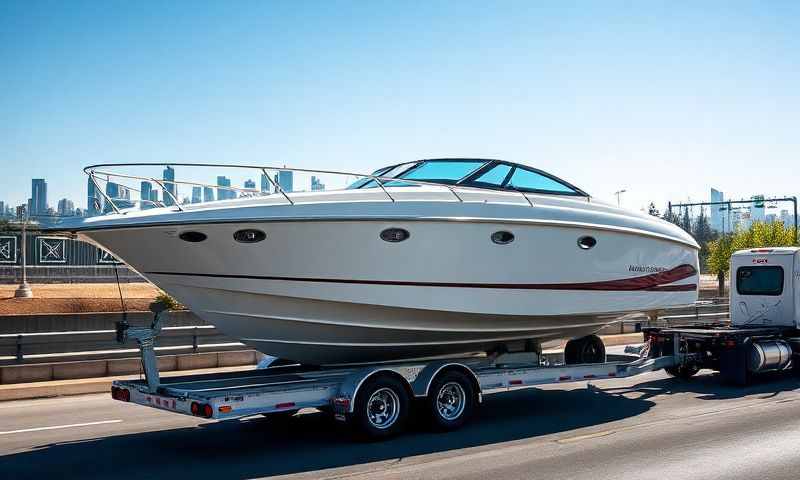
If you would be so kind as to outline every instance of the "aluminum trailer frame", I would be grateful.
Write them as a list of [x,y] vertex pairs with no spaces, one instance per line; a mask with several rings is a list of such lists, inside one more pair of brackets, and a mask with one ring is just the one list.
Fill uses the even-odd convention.
[[[613,361],[601,363],[550,366],[542,364],[542,356],[534,354],[528,356],[480,357],[380,364],[346,368],[304,368],[300,366],[288,366],[249,371],[173,377],[160,379],[153,345],[160,328],[158,313],[151,327],[130,327],[124,324],[118,324],[118,341],[135,340],[139,345],[146,379],[113,381],[112,395],[115,399],[169,411],[212,419],[225,420],[260,414],[296,411],[303,408],[332,409],[336,420],[345,420],[355,411],[357,399],[363,385],[371,379],[388,376],[400,380],[413,400],[426,398],[434,381],[446,372],[459,371],[471,380],[479,403],[485,395],[549,384],[628,377],[676,365],[683,359],[678,351],[679,341],[672,342],[676,347],[672,355],[661,354],[657,357],[641,356],[632,361]],[[532,358],[537,361],[520,362],[520,358]],[[505,358],[516,363],[498,363]]]

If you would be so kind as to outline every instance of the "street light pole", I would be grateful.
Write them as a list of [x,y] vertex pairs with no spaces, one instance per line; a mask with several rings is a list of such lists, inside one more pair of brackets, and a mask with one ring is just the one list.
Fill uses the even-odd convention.
[[614,195],[617,197],[618,207],[620,206],[620,200],[621,194],[626,192],[627,191],[626,189],[622,189],[615,192]]
[[27,283],[27,257],[26,253],[27,237],[27,229],[26,231],[28,216],[26,211],[23,217],[21,240],[22,242],[21,248],[22,264],[22,274],[21,283],[15,292],[15,298],[33,298],[33,293],[30,287]]

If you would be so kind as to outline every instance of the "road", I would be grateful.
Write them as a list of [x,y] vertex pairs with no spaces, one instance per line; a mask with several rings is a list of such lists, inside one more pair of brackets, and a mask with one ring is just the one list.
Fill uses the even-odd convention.
[[467,479],[589,478],[686,478],[796,478],[800,465],[797,447],[800,443],[800,384],[796,378],[771,379],[743,389],[721,386],[718,376],[705,371],[690,382],[677,381],[660,372],[623,379],[561,385],[488,396],[474,421],[460,431],[444,434],[428,433],[420,426],[404,436],[381,443],[352,442],[345,431],[320,413],[306,413],[282,423],[260,417],[217,423],[116,402],[103,395],[0,403],[0,479],[83,478],[212,478],[241,479],[285,475],[289,478]]

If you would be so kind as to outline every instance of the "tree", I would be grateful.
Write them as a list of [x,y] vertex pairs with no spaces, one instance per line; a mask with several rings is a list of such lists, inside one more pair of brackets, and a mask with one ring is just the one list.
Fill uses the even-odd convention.
[[692,223],[688,208],[689,207],[684,207],[684,210],[680,220],[679,226],[688,233],[692,234]]
[[658,217],[662,216],[661,215],[659,211],[656,207],[654,203],[655,202],[650,202],[648,208],[648,214],[652,216]]
[[701,208],[700,213],[693,223],[692,234],[698,243],[702,245],[705,244],[715,237],[708,218],[705,214],[705,210]]
[[674,214],[670,208],[666,208],[662,217],[664,220],[674,224],[679,225],[679,215]]

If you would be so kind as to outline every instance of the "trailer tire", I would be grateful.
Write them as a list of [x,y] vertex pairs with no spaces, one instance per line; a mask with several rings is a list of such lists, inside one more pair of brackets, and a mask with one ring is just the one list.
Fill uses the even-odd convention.
[[582,338],[569,340],[565,346],[564,355],[564,360],[567,365],[602,363],[606,361],[606,355],[604,343],[597,335],[590,335]]
[[700,368],[694,364],[681,364],[676,366],[668,367],[663,368],[667,374],[673,377],[678,378],[685,380],[689,379],[699,372]]
[[435,431],[449,431],[458,429],[465,424],[474,413],[476,404],[476,393],[472,380],[462,372],[454,370],[444,372],[436,378],[429,389],[425,402],[429,424]]
[[368,440],[375,440],[387,438],[399,434],[405,429],[409,415],[410,399],[405,385],[398,379],[383,375],[369,380],[360,388],[355,403],[354,410],[349,420],[358,435],[362,438]]

